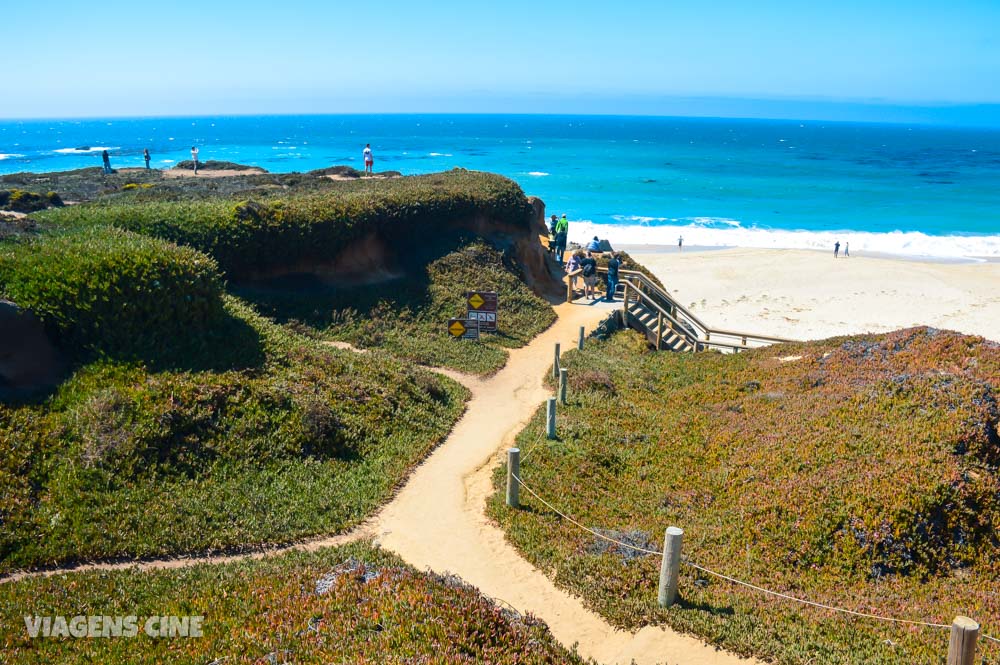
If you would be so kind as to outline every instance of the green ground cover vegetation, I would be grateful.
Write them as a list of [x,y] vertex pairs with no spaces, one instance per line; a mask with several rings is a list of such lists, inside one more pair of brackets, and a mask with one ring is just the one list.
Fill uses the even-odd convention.
[[[653,551],[660,551],[665,526],[684,528],[684,553],[692,563],[777,591],[850,610],[944,624],[961,613],[979,620],[985,633],[1000,637],[1000,445],[997,394],[1000,384],[1000,346],[981,339],[922,327],[889,334],[780,345],[737,355],[654,353],[638,334],[626,330],[564,357],[570,378],[570,404],[559,411],[558,440],[546,441],[542,410],[520,436],[522,478],[546,499],[591,529]],[[656,605],[660,557],[609,544],[564,520],[522,489],[522,511],[504,506],[501,469],[489,510],[522,553],[617,626],[632,628],[664,622],[731,650],[782,663],[941,663],[947,651],[948,630],[886,623],[842,615],[770,597],[682,565],[679,603],[667,610]],[[1000,662],[1000,646],[982,639],[979,653],[983,663]]]
[[[453,381],[390,358],[377,358],[329,348],[264,319],[242,301],[226,295],[224,303],[226,314],[243,328],[239,336],[215,335],[216,344],[199,347],[202,356],[156,357],[156,369],[141,360],[102,355],[77,366],[70,377],[43,401],[0,405],[0,493],[6,498],[0,509],[0,571],[93,559],[160,556],[185,552],[243,549],[341,530],[359,522],[385,501],[410,468],[442,440],[464,408],[467,391]],[[219,366],[219,358],[239,361],[228,369]]]
[[[416,367],[412,360],[487,372],[503,366],[507,346],[520,346],[555,319],[550,308],[521,282],[517,264],[504,250],[466,233],[446,232],[447,222],[470,216],[526,228],[528,203],[515,183],[497,176],[457,172],[435,176],[339,183],[293,173],[309,185],[286,184],[284,197],[258,202],[196,187],[159,192],[161,181],[110,181],[93,202],[69,207],[67,217],[40,215],[0,243],[0,295],[35,313],[68,363],[65,379],[46,393],[0,405],[0,572],[88,560],[251,548],[344,530],[373,512],[414,465],[444,438],[463,410],[467,392],[455,382]],[[249,271],[270,249],[287,261],[334,256],[349,241],[377,228],[415,249],[406,253],[401,277],[370,289],[323,286],[304,295],[293,284],[237,282],[219,267],[220,259]],[[446,338],[445,319],[462,311],[466,288],[498,288],[511,326],[485,344],[464,344]],[[345,339],[386,352],[363,355],[327,347],[319,337]],[[42,184],[59,187],[64,176],[76,187],[87,173],[54,174]],[[330,307],[310,326],[317,296]],[[221,185],[223,191],[251,186]],[[144,201],[150,195],[172,200]]]
[[[582,659],[559,646],[542,623],[529,616],[522,617],[485,598],[456,578],[419,573],[392,555],[362,543],[342,547],[220,565],[202,565],[178,570],[93,572],[33,579],[0,585],[0,637],[5,663],[103,663],[107,665],[147,663],[362,663],[397,664],[421,662],[514,664],[583,663]],[[138,617],[139,634],[135,637],[82,639],[61,637],[29,639],[22,616],[51,616],[102,615]],[[203,637],[151,639],[142,630],[148,616],[203,616]]]
[[192,247],[213,256],[228,279],[237,280],[273,269],[333,259],[339,250],[370,233],[379,234],[394,246],[405,249],[422,243],[448,231],[456,223],[480,217],[527,230],[532,210],[519,186],[509,179],[485,173],[458,170],[446,173],[391,179],[361,179],[343,182],[297,174],[303,184],[292,191],[248,190],[239,193],[253,196],[242,200],[217,195],[192,199],[173,189],[165,201],[154,200],[157,188],[128,190],[121,195],[104,197],[85,205],[69,206],[40,213],[37,219],[59,228],[114,226]]

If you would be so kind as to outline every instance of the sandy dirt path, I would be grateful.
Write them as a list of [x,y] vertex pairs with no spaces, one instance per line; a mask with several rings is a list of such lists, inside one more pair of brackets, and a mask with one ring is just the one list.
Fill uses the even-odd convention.
[[692,637],[662,628],[647,627],[635,634],[617,630],[583,606],[582,601],[557,588],[547,576],[523,559],[484,514],[485,501],[492,491],[490,475],[517,434],[552,392],[542,384],[546,368],[550,367],[556,341],[563,350],[575,348],[580,325],[592,330],[607,314],[612,305],[563,304],[556,308],[559,318],[555,324],[523,348],[512,351],[506,367],[489,379],[465,384],[474,392],[467,411],[446,441],[414,473],[396,498],[377,516],[375,526],[380,545],[397,553],[415,567],[456,574],[488,595],[505,601],[522,613],[529,612],[544,620],[559,641],[567,646],[576,645],[581,654],[607,664],[618,663],[702,665],[757,662],[719,650]]

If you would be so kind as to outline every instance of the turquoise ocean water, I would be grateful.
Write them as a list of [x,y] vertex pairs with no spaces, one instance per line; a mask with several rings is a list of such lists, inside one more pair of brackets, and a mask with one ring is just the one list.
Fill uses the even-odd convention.
[[675,244],[682,234],[686,244],[829,249],[835,241],[850,242],[851,250],[934,257],[1000,257],[1000,131],[916,126],[818,122],[595,116],[475,115],[335,115],[331,116],[260,116],[79,120],[0,121],[0,173],[56,171],[100,165],[100,150],[109,149],[114,168],[142,166],[142,148],[151,150],[154,167],[164,168],[189,157],[190,146],[199,145],[201,160],[217,159],[257,165],[274,172],[299,171],[346,163],[360,169],[363,144],[372,143],[377,169],[416,174],[461,167],[505,174],[545,201],[549,212],[568,213],[572,240],[598,235],[619,243]]

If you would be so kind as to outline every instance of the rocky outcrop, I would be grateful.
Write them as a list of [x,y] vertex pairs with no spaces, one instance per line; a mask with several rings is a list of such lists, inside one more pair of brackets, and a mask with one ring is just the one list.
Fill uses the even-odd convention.
[[53,387],[59,383],[65,368],[65,364],[56,348],[51,344],[40,321],[31,313],[8,301],[0,300],[0,401],[21,398]]
[[[532,208],[531,218],[527,226],[503,223],[484,215],[456,221],[449,228],[465,237],[470,233],[486,240],[502,251],[509,260],[520,269],[526,283],[537,295],[556,301],[566,296],[561,267],[551,258],[541,240],[548,237],[544,221],[545,204],[539,199],[528,197]],[[264,281],[290,275],[310,275],[339,286],[351,286],[380,283],[406,276],[406,269],[400,259],[411,249],[392,237],[373,231],[352,242],[328,259],[318,260],[314,259],[251,273],[244,278],[248,282]],[[253,215],[254,209],[247,207],[238,209],[238,214]]]

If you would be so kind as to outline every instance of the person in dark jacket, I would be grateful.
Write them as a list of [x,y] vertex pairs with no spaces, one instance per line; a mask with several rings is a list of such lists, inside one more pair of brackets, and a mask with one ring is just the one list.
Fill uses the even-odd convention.
[[617,289],[619,278],[619,271],[621,263],[616,254],[612,253],[607,265],[606,290],[606,300],[610,302],[614,301],[614,296]]

